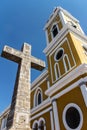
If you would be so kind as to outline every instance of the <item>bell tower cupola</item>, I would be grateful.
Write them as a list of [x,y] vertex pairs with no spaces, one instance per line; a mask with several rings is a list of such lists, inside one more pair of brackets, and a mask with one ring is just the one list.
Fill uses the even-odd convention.
[[78,20],[75,18],[68,12],[62,8],[60,7],[56,7],[53,12],[50,16],[46,24],[44,29],[45,29],[47,41],[47,45],[52,44],[53,44],[53,42],[58,36],[62,31],[62,29],[66,26],[71,26],[75,29],[77,29],[80,33],[84,34],[84,33],[80,25]]

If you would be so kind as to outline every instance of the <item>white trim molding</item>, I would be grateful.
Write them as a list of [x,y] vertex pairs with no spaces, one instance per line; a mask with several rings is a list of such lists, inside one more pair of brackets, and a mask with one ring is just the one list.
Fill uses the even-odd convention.
[[46,123],[44,118],[42,117],[38,120],[36,120],[33,122],[32,129],[35,129],[35,126],[36,124],[37,126],[36,130],[37,129],[40,130],[42,130],[38,127],[40,127],[40,123],[43,122],[44,124],[44,130],[46,130]]
[[38,87],[35,92],[34,95],[33,106],[35,107],[39,105],[38,101],[38,97],[40,93],[41,95],[41,104],[43,100],[43,92],[41,88],[39,87]]
[[36,115],[31,117],[29,121],[31,121],[39,117],[40,116],[41,116],[46,113],[51,111],[49,110],[52,110],[52,107],[50,107],[41,112],[37,114]]
[[79,37],[79,39],[82,39],[87,42],[87,36],[80,31],[79,31],[70,25],[69,24],[69,23],[65,24],[64,26],[58,34],[57,38],[56,36],[55,39],[52,41],[51,41],[49,45],[45,48],[43,52],[47,55],[49,55],[49,53],[50,53],[52,49],[54,49],[56,45],[60,43],[62,40],[63,38],[64,40],[64,38],[67,34],[71,32],[72,34],[73,32],[75,36]]
[[[59,32],[59,28],[57,22],[54,22],[52,25],[52,26],[50,30],[51,35],[52,39],[53,39],[57,36]],[[57,32],[56,36],[54,37],[53,34],[53,27],[56,26]]]
[[73,70],[67,75],[61,79],[47,90],[45,93],[46,95],[50,96],[54,94],[54,93],[62,88],[73,80],[85,73],[87,73],[87,64],[82,64]]
[[[41,116],[38,122],[39,127],[40,125],[40,123],[43,122],[44,124],[44,130],[46,130],[46,122],[44,118],[42,117]],[[39,130],[41,130],[40,128]]]
[[36,124],[38,125],[38,121],[36,120],[33,122],[32,129],[34,129]]
[[44,100],[41,104],[37,106],[30,110],[32,111],[30,111],[31,115],[32,115],[40,111],[46,107],[51,104],[50,99],[49,97],[48,99]]
[[51,109],[50,113],[50,117],[51,123],[51,130],[54,130],[54,124],[53,115],[53,111]]
[[87,107],[87,87],[85,82],[83,82],[79,84],[80,86],[80,87],[82,94],[86,107]]
[[54,118],[55,130],[60,130],[59,120],[58,116],[58,112],[56,100],[53,100],[52,102],[53,110]]
[[80,22],[67,11],[64,9],[60,7],[56,7],[52,14],[51,13],[50,17],[47,22],[44,28],[45,31],[46,29],[56,16],[60,11],[64,14],[69,17],[76,22],[78,22],[78,23]]
[[[63,114],[62,116],[64,125],[66,129],[67,130],[81,130],[83,123],[83,114],[81,109],[77,104],[71,103],[67,105],[66,105],[64,109]],[[68,126],[66,119],[66,114],[67,110],[71,107],[75,108],[78,112],[80,117],[80,123],[79,123],[77,128],[73,129]]]
[[[74,64],[71,69],[75,68],[76,64],[76,62],[73,55],[69,42],[67,38],[66,37],[61,41],[59,42],[61,43],[57,43],[55,47],[55,49],[53,46],[54,50],[52,48],[51,52],[52,51],[49,55],[50,68],[51,76],[52,83],[55,83],[57,81],[55,80],[54,79],[53,74],[53,70],[51,57],[54,53],[57,54],[54,52],[58,52],[56,51],[62,49],[61,46],[63,44],[66,42],[66,43],[69,48],[71,54],[71,58],[72,58]],[[60,76],[59,78],[60,80],[60,78],[61,76],[61,78],[67,74],[67,72],[66,72]],[[65,53],[63,56],[64,58]],[[55,55],[54,56],[55,58]],[[61,59],[62,59],[62,58],[61,57]],[[70,70],[69,69],[69,71],[70,71]]]

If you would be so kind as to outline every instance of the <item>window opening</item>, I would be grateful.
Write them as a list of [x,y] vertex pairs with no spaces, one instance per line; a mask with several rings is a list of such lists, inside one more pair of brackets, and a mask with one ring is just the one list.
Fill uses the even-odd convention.
[[38,104],[38,105],[41,104],[42,100],[41,99],[41,92],[39,92],[37,96]]
[[57,25],[54,25],[52,29],[52,32],[54,38],[58,33],[58,30]]
[[80,120],[80,115],[78,111],[75,107],[70,107],[66,112],[66,121],[69,127],[73,129],[75,129],[79,126]]
[[38,125],[39,124],[35,123],[33,130],[38,130]]
[[56,52],[54,58],[56,61],[60,60],[63,56],[64,52],[65,51],[61,48],[57,51]]

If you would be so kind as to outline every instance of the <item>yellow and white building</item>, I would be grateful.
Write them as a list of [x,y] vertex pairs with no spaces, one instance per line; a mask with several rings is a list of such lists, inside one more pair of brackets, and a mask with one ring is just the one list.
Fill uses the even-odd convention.
[[[75,18],[68,12],[60,7],[57,7],[53,12],[49,18],[44,28],[44,29],[46,33],[47,46],[44,50],[45,55],[46,55],[48,67],[45,70],[32,84],[31,87],[31,91],[30,95],[31,99],[31,111],[30,109],[31,118],[30,116],[31,128],[33,130],[86,130],[87,128],[87,37],[84,33],[80,25],[78,20]],[[5,112],[0,116],[1,122],[1,130],[6,130],[2,127],[3,123],[3,118],[7,116],[8,112],[6,116]]]

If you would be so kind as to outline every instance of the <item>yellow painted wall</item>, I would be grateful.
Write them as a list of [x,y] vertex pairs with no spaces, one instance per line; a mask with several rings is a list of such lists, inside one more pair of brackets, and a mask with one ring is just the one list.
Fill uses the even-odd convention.
[[60,128],[61,130],[65,130],[64,124],[63,123],[63,119],[62,119],[64,107],[70,103],[74,103],[78,105],[81,109],[83,114],[83,125],[81,130],[86,130],[87,128],[87,109],[84,102],[81,92],[80,88],[78,87],[80,86],[77,87],[69,92],[65,94],[58,99],[57,98],[57,103],[59,116]]
[[[48,67],[49,74],[50,84],[51,86],[57,82],[57,81],[62,78],[71,71],[78,66],[83,63],[87,63],[87,59],[85,54],[83,53],[83,49],[81,43],[82,42],[75,38],[74,35],[72,33],[68,33],[62,41],[56,45],[57,46],[53,49],[52,50],[48,56],[47,55]],[[64,54],[67,54],[71,65],[71,69],[67,72],[65,72],[63,60],[63,58],[60,58],[62,59],[56,62],[54,59],[54,56],[56,52],[59,48],[63,48],[64,50]],[[54,66],[55,63],[58,63],[60,68],[61,78],[60,76],[58,80],[57,80],[55,79]],[[63,40],[66,38],[67,38],[67,40]]]
[[51,124],[50,115],[50,111],[46,113],[31,121],[31,129],[33,124],[33,123],[36,119],[38,122],[40,118],[44,118],[46,122],[46,130],[51,130]]
[[[79,25],[79,23],[72,19],[68,16],[64,14],[64,17],[68,24],[69,23],[72,27],[72,23],[75,25],[77,30],[80,31],[81,31]],[[70,22],[71,22],[71,23],[70,24]]]
[[52,40],[51,30],[53,23],[57,23],[59,30],[61,30],[63,26],[62,27],[62,23],[60,19],[59,15],[56,15],[56,16],[48,27],[47,30],[48,38],[49,44]]
[[34,96],[35,92],[37,89],[37,88],[41,88],[42,89],[43,101],[47,99],[49,97],[45,95],[45,91],[47,90],[47,81],[46,80],[44,81],[39,85],[36,85],[39,87],[36,87],[36,89],[34,89],[34,91],[31,92],[31,97],[30,95],[31,99],[31,110],[33,108],[34,100]]
[[[78,38],[72,33],[70,33],[70,38],[71,36],[72,41],[74,44],[75,48],[77,52],[78,57],[79,56],[81,63],[87,63],[87,56],[84,52],[84,48],[83,50],[82,44],[85,42],[79,38]],[[86,42],[86,44],[87,44],[87,43]]]

